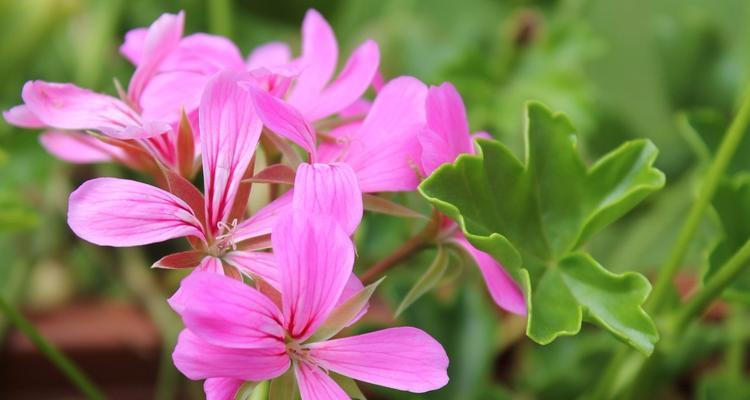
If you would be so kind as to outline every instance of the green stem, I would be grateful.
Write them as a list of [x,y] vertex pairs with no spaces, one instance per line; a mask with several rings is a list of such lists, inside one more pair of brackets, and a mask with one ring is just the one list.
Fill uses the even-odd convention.
[[249,399],[250,400],[264,400],[268,399],[269,389],[269,381],[263,381],[259,383],[254,389]]
[[724,265],[720,267],[714,276],[710,278],[703,288],[698,291],[681,309],[675,321],[673,332],[679,335],[693,319],[701,315],[708,307],[714,299],[720,295],[727,286],[731,284],[736,277],[750,264],[750,240],[748,240]]
[[732,158],[750,123],[750,85],[746,90],[738,112],[728,129],[721,143],[717,153],[704,178],[699,189],[698,196],[692,207],[680,232],[676,243],[666,263],[661,267],[651,295],[648,304],[650,310],[657,311],[663,306],[669,289],[672,285],[673,280],[681,265],[698,228],[705,211],[708,207],[715,191]]
[[232,31],[231,17],[232,11],[231,0],[208,0],[209,27],[211,32],[215,34],[231,37]]
[[76,367],[74,363],[58,350],[42,336],[30,322],[26,319],[2,297],[0,297],[0,308],[12,324],[28,338],[60,371],[64,373],[87,398],[92,399],[105,399],[104,395],[86,376],[83,372]]

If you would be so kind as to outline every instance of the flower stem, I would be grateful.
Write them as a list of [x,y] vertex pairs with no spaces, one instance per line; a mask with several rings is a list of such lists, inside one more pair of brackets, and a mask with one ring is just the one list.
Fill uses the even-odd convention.
[[750,239],[723,265],[719,268],[715,275],[710,278],[703,288],[698,291],[680,310],[675,321],[674,330],[676,334],[683,332],[690,322],[695,318],[701,315],[716,297],[720,295],[727,286],[731,284],[736,277],[750,264]]
[[431,239],[433,239],[438,232],[439,220],[438,214],[434,214],[431,220],[421,231],[411,238],[389,255],[374,264],[363,273],[361,277],[362,282],[366,285],[374,282],[380,278],[388,271],[403,261],[407,259],[428,245]]
[[699,189],[698,196],[692,207],[680,232],[676,243],[666,263],[661,267],[651,295],[647,305],[650,310],[657,311],[664,305],[668,291],[672,284],[673,280],[681,265],[700,224],[703,214],[708,207],[719,183],[747,130],[750,119],[750,85],[746,90],[739,110],[725,134],[715,157],[708,169]]
[[73,362],[58,350],[42,336],[30,322],[26,319],[2,297],[0,297],[0,309],[5,314],[9,321],[31,341],[68,379],[89,399],[105,399],[104,395],[86,376],[82,371],[77,368]]

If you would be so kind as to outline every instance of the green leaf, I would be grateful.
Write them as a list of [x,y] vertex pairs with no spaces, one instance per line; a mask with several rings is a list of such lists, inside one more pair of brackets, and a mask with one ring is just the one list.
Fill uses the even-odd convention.
[[268,396],[268,400],[295,400],[299,397],[298,388],[295,375],[293,368],[289,368],[284,374],[272,380],[271,379]]
[[327,340],[335,335],[349,324],[365,306],[376,289],[385,278],[385,277],[363,288],[361,291],[354,295],[348,300],[334,309],[331,313],[328,318],[306,342],[311,343]]
[[[705,282],[710,280],[713,275],[750,237],[750,227],[747,223],[750,218],[750,174],[738,174],[734,179],[722,181],[718,187],[712,203],[723,232],[721,239],[715,244],[708,257],[708,268],[704,277]],[[745,271],[724,291],[723,297],[730,300],[739,301],[746,304],[750,304],[750,272]]]
[[396,310],[395,315],[399,315],[414,302],[438,284],[444,275],[449,264],[450,255],[443,246],[439,244],[435,258],[424,274],[419,279],[406,295]]
[[344,391],[349,397],[355,400],[368,400],[363,393],[362,393],[357,384],[354,380],[348,377],[331,372],[330,371],[330,376]]
[[579,250],[593,235],[625,214],[651,193],[664,185],[664,175],[652,166],[657,154],[656,148],[647,139],[628,142],[604,156],[590,168],[584,164],[577,152],[575,130],[565,116],[553,113],[540,103],[528,103],[527,117],[525,162],[520,161],[505,145],[495,141],[479,140],[480,155],[461,155],[455,163],[442,166],[420,185],[420,192],[437,208],[458,222],[467,238],[473,245],[495,257],[521,285],[526,294],[529,311],[526,334],[539,343],[549,343],[558,336],[577,334],[583,320],[595,322],[644,353],[649,354],[658,337],[654,324],[640,307],[651,288],[646,279],[633,273],[619,275],[610,273],[589,256]]

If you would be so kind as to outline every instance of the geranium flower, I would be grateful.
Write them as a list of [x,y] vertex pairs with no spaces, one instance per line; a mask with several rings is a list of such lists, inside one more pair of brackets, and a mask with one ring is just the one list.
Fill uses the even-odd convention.
[[[473,138],[470,133],[464,105],[460,95],[452,84],[444,83],[439,86],[430,88],[426,100],[426,109],[427,127],[417,134],[422,151],[421,167],[425,176],[429,175],[443,163],[452,163],[460,154],[475,154]],[[513,313],[525,315],[526,309],[523,293],[501,265],[488,254],[473,247],[466,239],[455,223],[443,216],[443,222],[439,236],[450,239],[461,247],[473,258],[483,277],[493,300],[502,308]],[[484,132],[473,135],[489,136]]]
[[413,392],[424,392],[440,388],[447,383],[448,358],[441,345],[422,330],[409,327],[392,328],[350,337],[328,340],[339,331],[329,329],[331,315],[337,315],[337,305],[351,274],[354,260],[354,247],[346,232],[330,215],[295,212],[281,217],[271,235],[280,277],[280,300],[278,304],[254,288],[219,275],[196,272],[184,279],[178,292],[170,302],[183,319],[186,328],[180,335],[173,356],[176,367],[191,379],[206,379],[204,387],[208,399],[232,399],[244,381],[256,381],[277,378],[292,368],[303,400],[349,398],[341,387],[328,375],[329,371],[370,383]]
[[251,276],[263,276],[272,265],[271,254],[249,250],[269,247],[267,237],[278,210],[285,209],[284,202],[271,203],[251,218],[237,223],[244,215],[249,193],[249,184],[242,182],[252,170],[249,166],[254,155],[262,127],[253,109],[249,93],[239,85],[247,77],[224,71],[208,83],[199,108],[205,197],[187,181],[174,174],[167,174],[171,192],[146,184],[130,180],[113,178],[100,178],[87,181],[71,194],[69,203],[68,224],[79,237],[96,244],[110,246],[137,246],[185,236],[190,238],[193,250],[166,256],[154,266],[174,268],[198,267],[205,270],[236,275],[224,262]]

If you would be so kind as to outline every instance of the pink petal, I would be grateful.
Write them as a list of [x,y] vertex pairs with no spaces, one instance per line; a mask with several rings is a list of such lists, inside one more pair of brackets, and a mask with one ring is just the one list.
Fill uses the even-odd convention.
[[315,148],[316,136],[315,132],[299,111],[282,100],[261,89],[252,86],[250,90],[257,113],[265,126],[271,131],[290,140],[300,146],[313,156],[315,153]]
[[193,236],[203,239],[200,223],[191,209],[184,201],[163,190],[146,184],[124,179],[110,178],[97,178],[84,183],[70,195],[68,213],[68,224],[77,235],[85,240],[98,245],[123,247],[150,244],[184,236]]
[[420,393],[441,388],[448,383],[447,369],[449,360],[442,346],[428,334],[418,329],[410,327],[398,327],[350,337],[311,344],[307,346],[310,350],[309,356],[321,367],[361,381],[411,392]]
[[84,164],[111,161],[115,157],[125,157],[124,152],[119,148],[105,143],[89,135],[74,131],[47,131],[38,138],[45,149],[56,157],[67,162]]
[[177,47],[164,61],[160,67],[160,71],[189,71],[209,76],[217,72],[227,69],[239,72],[245,68],[241,53],[235,44],[230,40],[222,36],[200,33],[196,33],[187,36],[182,39]]
[[363,213],[362,196],[356,176],[351,168],[346,164],[341,163],[323,164],[312,164],[303,163],[298,167],[294,186],[293,207],[295,211],[301,211],[321,215],[329,215],[340,224],[348,234],[352,234],[360,223]]
[[445,163],[453,162],[459,154],[473,154],[473,143],[469,131],[464,104],[459,94],[451,83],[443,83],[440,87],[430,87],[426,102],[426,116],[429,129],[420,131],[419,140],[423,152],[422,157],[422,164],[423,172],[427,175],[431,174],[437,167]]
[[232,236],[232,240],[236,243],[252,238],[257,237],[271,233],[272,229],[276,224],[279,217],[291,209],[293,193],[289,191],[265,206],[257,212],[250,218],[240,223],[235,230]]
[[239,379],[225,378],[210,378],[205,380],[204,385],[204,389],[206,396],[206,400],[234,400],[237,393],[240,388],[244,383],[244,381]]
[[53,128],[69,130],[97,130],[107,135],[119,138],[139,138],[151,136],[165,132],[146,129],[139,118],[125,103],[113,97],[96,93],[67,83],[51,83],[40,81],[29,81],[24,85],[22,96],[29,111],[34,115],[44,124]]
[[283,344],[284,332],[280,322],[282,318],[281,313],[274,303],[261,293],[240,281],[214,273],[195,271],[182,280],[179,290],[181,294],[177,296],[177,305],[174,309],[180,314],[187,329],[214,345],[235,348],[273,348]]
[[255,48],[250,54],[246,63],[248,70],[252,70],[260,68],[270,68],[287,64],[291,59],[291,52],[287,44],[280,42],[270,42]]
[[148,30],[147,28],[137,28],[129,31],[125,34],[125,38],[123,43],[119,49],[120,53],[134,65],[138,65],[141,60]]
[[184,23],[184,12],[181,12],[176,15],[172,14],[162,14],[148,29],[143,46],[141,56],[136,69],[130,81],[128,89],[128,97],[134,102],[139,103],[141,95],[151,79],[155,75],[162,63],[177,47],[180,41],[182,35]]
[[7,123],[18,127],[27,128],[43,128],[47,126],[25,105],[17,105],[8,110],[3,112],[3,116]]
[[209,227],[214,233],[218,231],[217,223],[225,221],[231,211],[239,186],[251,159],[254,155],[262,126],[253,109],[250,94],[236,84],[240,76],[225,72],[213,78],[207,85],[201,101],[199,112],[204,182],[204,189],[206,196],[206,214]]
[[206,272],[216,274],[221,276],[225,275],[223,264],[221,259],[213,256],[206,256],[201,260],[200,264],[196,267],[196,271]]
[[415,170],[419,164],[421,152],[417,137],[425,122],[424,107],[427,90],[426,86],[417,79],[409,77],[400,77],[389,82],[378,95],[370,111],[359,130],[354,136],[347,151],[341,160],[351,166],[357,175],[363,192],[397,191],[414,190],[419,181]]
[[500,264],[488,254],[481,251],[472,246],[461,234],[456,239],[459,244],[464,248],[475,261],[484,279],[491,296],[497,305],[506,310],[512,313],[525,316],[527,312],[523,293],[519,287]]
[[186,328],[179,335],[177,344],[173,353],[173,361],[175,365],[184,375],[193,380],[222,377],[250,381],[257,381],[275,378],[283,374],[291,365],[282,342],[272,348],[246,349],[230,348],[213,345]]
[[236,250],[228,253],[224,256],[224,260],[237,269],[252,278],[258,277],[276,289],[280,291],[279,272],[276,262],[276,258],[273,253],[265,252]]
[[317,11],[311,9],[307,11],[303,22],[302,31],[302,43],[301,72],[293,89],[288,99],[290,104],[299,108],[303,108],[316,102],[319,94],[330,80],[335,70],[338,58],[338,45],[332,28]]
[[302,400],[349,400],[350,398],[336,382],[318,367],[303,361],[294,363],[296,376]]
[[315,121],[327,117],[344,109],[362,96],[371,83],[379,65],[379,50],[377,45],[373,40],[368,40],[357,49],[353,53],[337,79],[322,91],[317,101],[306,103],[299,109],[308,120]]
[[161,72],[152,78],[147,87],[143,90],[140,101],[142,110],[141,114],[144,119],[176,123],[179,119],[183,109],[189,114],[198,108],[203,90],[211,76],[189,71]]
[[348,236],[334,220],[327,216],[298,213],[291,213],[281,217],[272,234],[272,243],[279,267],[284,318],[287,330],[293,338],[303,340],[310,336],[326,319],[336,304],[351,274],[354,260],[354,247]]
[[354,137],[361,127],[362,123],[360,122],[353,122],[335,128],[326,134],[330,139],[322,141],[321,142],[318,148],[318,162],[323,162],[330,163],[336,161],[345,154],[353,137]]

